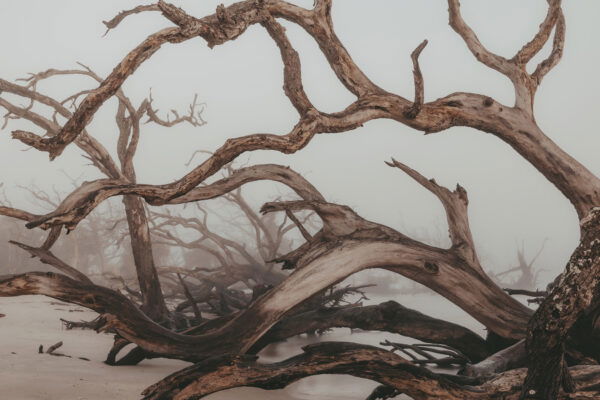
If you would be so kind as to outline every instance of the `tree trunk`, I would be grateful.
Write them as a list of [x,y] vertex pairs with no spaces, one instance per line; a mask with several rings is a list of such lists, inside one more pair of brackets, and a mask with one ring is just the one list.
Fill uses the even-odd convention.
[[142,293],[142,311],[152,319],[160,323],[168,319],[168,311],[164,300],[158,275],[154,262],[148,222],[142,199],[136,196],[124,196],[123,201],[125,208],[130,235],[132,251],[141,293]]
[[594,208],[587,217],[581,221],[582,237],[579,245],[571,257],[565,271],[558,282],[533,316],[529,324],[529,332],[527,337],[528,363],[529,371],[521,395],[521,399],[537,399],[550,400],[556,398],[562,385],[565,390],[573,389],[567,371],[564,356],[565,342],[575,322],[590,308],[594,299],[598,299],[598,284],[600,280],[600,208]]

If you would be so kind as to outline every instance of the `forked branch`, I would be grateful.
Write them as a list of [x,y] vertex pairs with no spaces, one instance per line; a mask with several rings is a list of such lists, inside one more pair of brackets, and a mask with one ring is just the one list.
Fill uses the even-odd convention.
[[418,172],[394,159],[385,163],[389,166],[397,168],[403,171],[422,186],[435,195],[440,201],[445,209],[449,230],[452,247],[466,257],[472,266],[479,270],[482,270],[477,257],[468,219],[468,199],[466,190],[461,186],[457,184],[456,188],[453,192],[442,186],[438,185],[434,179],[427,179]]

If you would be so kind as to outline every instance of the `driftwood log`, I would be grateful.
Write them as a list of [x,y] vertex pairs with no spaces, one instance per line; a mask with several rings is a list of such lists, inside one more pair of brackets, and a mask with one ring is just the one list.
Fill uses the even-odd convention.
[[[199,19],[164,1],[122,12],[106,24],[108,30],[116,28],[129,14],[158,11],[175,26],[153,33],[125,56],[106,79],[96,79],[100,86],[88,92],[73,112],[27,87],[0,80],[0,90],[51,106],[68,121],[62,125],[1,99],[0,104],[10,113],[24,117],[51,134],[47,137],[23,130],[13,130],[13,138],[49,154],[53,160],[72,142],[87,152],[108,178],[84,183],[48,214],[37,215],[9,207],[0,208],[1,214],[27,221],[28,228],[50,229],[47,243],[55,242],[62,227],[72,230],[96,207],[110,197],[124,196],[130,230],[137,229],[132,240],[143,304],[141,310],[122,295],[87,282],[62,275],[32,273],[3,278],[0,282],[0,296],[42,294],[89,307],[105,315],[108,327],[145,350],[163,356],[197,361],[196,365],[172,375],[145,391],[147,399],[194,398],[235,386],[281,387],[301,377],[322,373],[344,373],[372,379],[414,398],[472,399],[485,398],[527,399],[598,398],[598,369],[592,366],[568,368],[564,352],[573,348],[597,355],[597,342],[581,349],[582,338],[595,336],[600,274],[600,179],[548,137],[536,122],[533,105],[537,88],[562,57],[566,26],[560,0],[548,0],[548,12],[534,37],[509,59],[487,49],[462,17],[459,0],[448,0],[449,23],[478,61],[508,78],[514,86],[515,103],[507,106],[486,95],[458,92],[430,102],[424,102],[424,79],[417,59],[428,42],[424,41],[413,53],[415,96],[412,101],[379,87],[359,68],[336,35],[331,14],[332,0],[316,0],[311,10],[281,0],[247,0],[216,8],[216,13]],[[507,294],[486,275],[476,253],[467,215],[468,200],[465,188],[450,190],[394,159],[387,165],[401,170],[441,200],[447,216],[451,246],[445,249],[426,245],[388,227],[365,220],[348,207],[328,202],[296,173],[278,166],[248,167],[209,185],[204,182],[243,153],[258,150],[273,150],[288,154],[302,150],[316,134],[348,132],[373,119],[390,119],[430,135],[457,126],[469,127],[499,137],[529,162],[572,203],[581,224],[581,239],[565,270],[534,313]],[[280,50],[284,72],[284,90],[300,117],[290,132],[283,134],[258,133],[227,140],[218,150],[180,179],[163,185],[137,184],[131,161],[137,145],[140,116],[157,117],[147,101],[135,109],[125,100],[120,86],[165,43],[180,43],[200,36],[211,48],[238,38],[252,25],[262,25]],[[297,249],[274,260],[295,271],[258,298],[245,309],[195,335],[179,334],[156,323],[168,315],[151,252],[151,241],[142,200],[153,205],[183,204],[226,195],[243,183],[263,179],[283,182],[297,193],[301,200],[264,204],[263,213],[311,210],[322,220],[322,229],[315,235],[302,234],[306,242]],[[524,353],[526,369],[512,369],[481,381],[481,376],[452,378],[433,374],[386,350],[354,345],[319,345],[292,359],[268,367],[247,357],[272,332],[282,332],[286,314],[318,293],[354,273],[369,268],[383,268],[404,275],[438,292],[470,314],[505,343],[523,342],[499,355],[486,354],[486,345],[463,330],[431,341],[454,340],[453,346],[461,346],[459,336],[480,344],[473,357],[493,356],[472,367],[473,376],[517,366]],[[304,92],[299,58],[278,18],[296,24],[315,40],[339,81],[357,98],[344,109],[333,113],[319,111]],[[119,98],[119,167],[85,129],[98,109],[112,96]],[[553,36],[550,52],[530,73],[526,67]],[[348,310],[330,310],[332,325],[344,325]],[[432,332],[414,332],[415,337],[432,340]],[[382,326],[376,317],[368,317],[369,325]],[[32,83],[53,72],[31,76]],[[367,314],[374,315],[382,311],[374,307]],[[357,311],[355,323],[364,320]],[[386,329],[394,330],[394,324],[384,324]]]

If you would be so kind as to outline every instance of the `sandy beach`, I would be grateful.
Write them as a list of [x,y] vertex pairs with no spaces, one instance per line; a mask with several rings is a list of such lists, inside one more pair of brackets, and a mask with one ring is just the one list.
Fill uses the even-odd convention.
[[[81,307],[67,304],[42,296],[22,296],[13,298],[0,298],[0,313],[5,314],[0,320],[0,398],[8,400],[103,400],[139,399],[142,390],[153,383],[186,366],[186,362],[163,359],[147,360],[136,366],[112,367],[102,363],[112,343],[112,335],[77,329],[65,330],[59,319],[76,320],[90,320],[98,315]],[[233,400],[242,398],[252,400],[303,400],[317,397],[323,400],[354,399],[364,399],[378,383],[351,377],[330,375],[310,377],[293,384],[284,390],[268,391],[252,388],[240,388],[209,395],[208,400]],[[374,344],[384,338],[391,338],[395,335],[363,332],[352,334],[347,330],[336,330],[321,340],[348,340]],[[309,340],[301,337],[292,339],[265,353],[264,359],[270,361],[286,358],[299,350]],[[45,349],[61,340],[65,344],[56,351],[72,358],[38,354],[38,346],[43,345]]]

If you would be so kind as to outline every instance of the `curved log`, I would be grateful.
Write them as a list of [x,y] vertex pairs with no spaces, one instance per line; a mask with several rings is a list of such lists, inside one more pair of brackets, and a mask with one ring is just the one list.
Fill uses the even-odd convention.
[[156,353],[165,357],[193,361],[198,361],[216,354],[232,354],[237,353],[240,346],[239,337],[245,334],[244,329],[228,332],[232,341],[224,340],[219,334],[211,333],[199,336],[191,336],[176,333],[156,323],[149,318],[131,301],[123,295],[113,290],[99,286],[78,281],[63,275],[50,272],[32,272],[24,274],[8,276],[0,281],[0,297],[7,297],[25,295],[43,295],[91,309],[103,315],[106,324],[100,330],[115,332],[125,339],[136,344],[149,353]]
[[[256,358],[247,356],[230,357],[224,356],[209,359],[177,372],[148,388],[143,392],[144,400],[176,400],[199,399],[216,392],[235,387],[250,386],[270,390],[283,388],[292,383],[307,376],[322,374],[345,374],[377,381],[417,400],[466,400],[499,398],[513,400],[517,398],[519,385],[525,373],[524,369],[511,371],[494,378],[488,382],[475,386],[478,381],[467,378],[449,375],[435,374],[424,368],[415,366],[398,355],[376,347],[340,342],[326,342],[304,347],[304,353],[281,362],[270,364],[261,364],[256,362]],[[575,398],[580,399],[592,399],[600,394],[598,387],[600,380],[600,366],[586,366],[572,369],[580,386]]]
[[523,367],[525,364],[527,354],[524,340],[520,340],[520,341],[511,346],[504,349],[477,363],[472,365],[468,365],[461,371],[463,375],[475,377],[482,377],[491,376],[498,373],[517,368]]
[[204,397],[212,393],[237,386],[252,386],[267,389],[279,389],[307,376],[319,374],[347,374],[378,381],[395,387],[402,386],[407,389],[405,393],[416,399],[429,399],[448,395],[447,399],[465,399],[467,395],[480,395],[475,391],[464,389],[450,381],[435,375],[423,368],[417,367],[391,352],[376,347],[339,342],[326,342],[303,347],[304,353],[278,363],[264,365],[256,363],[256,357],[248,356],[229,357],[225,356],[212,358],[177,372],[148,388],[143,392],[144,400],[179,400]]
[[[449,299],[497,334],[507,338],[522,339],[531,311],[498,288],[484,272],[477,258],[469,225],[467,211],[468,201],[466,191],[460,186],[451,191],[429,180],[410,168],[394,160],[390,165],[403,170],[438,197],[446,209],[452,245],[451,249],[440,249],[415,241],[388,227],[365,220],[348,207],[325,202],[317,190],[296,173],[283,167],[268,165],[244,168],[212,184],[194,189],[194,200],[216,197],[247,182],[262,179],[272,179],[286,184],[303,197],[302,201],[266,204],[261,211],[270,212],[283,210],[312,209],[320,216],[324,224],[321,235],[316,235],[295,259],[295,264],[303,266],[249,309],[247,325],[238,325],[252,327],[254,333],[245,339],[241,347],[245,351],[290,309],[305,299],[355,273],[368,268],[386,268],[423,284]],[[158,186],[122,184],[106,185],[106,181],[87,182],[66,198],[54,212],[30,224],[48,228],[54,224],[63,224],[71,228],[102,199],[116,193],[129,194],[134,188],[151,191],[155,195],[169,193]],[[242,314],[239,321],[247,318]],[[264,315],[262,323],[258,321]]]
[[[194,361],[198,361],[216,354],[232,354],[240,351],[240,345],[246,341],[245,336],[255,328],[241,325],[239,321],[233,324],[241,316],[246,315],[242,322],[256,313],[245,311],[236,316],[227,317],[222,320],[214,320],[180,334],[168,330],[150,320],[126,297],[110,289],[83,282],[79,282],[60,274],[36,272],[6,277],[0,280],[0,297],[34,294],[44,295],[89,308],[103,315],[103,325],[99,330],[111,330],[139,346],[152,357],[159,356]],[[283,320],[255,346],[251,347],[249,351],[257,351],[270,342],[281,340],[305,332],[306,328],[315,329],[346,326],[374,330],[384,330],[410,336],[417,339],[455,346],[477,360],[485,354],[485,343],[482,338],[465,328],[426,316],[416,311],[405,308],[394,302],[388,302],[380,305],[345,309],[323,310],[305,313]],[[312,326],[306,323],[312,319]]]
[[[312,295],[342,280],[352,274],[368,268],[388,268],[426,285],[454,302],[489,328],[503,337],[520,338],[524,337],[526,324],[532,312],[505,294],[500,295],[501,290],[490,281],[466,268],[456,268],[464,265],[464,261],[460,261],[437,249],[429,247],[417,242],[367,241],[347,239],[333,244],[324,244],[319,250],[323,252],[314,260],[298,269],[279,285],[250,306],[247,316],[241,315],[232,322],[244,326],[256,326],[256,338],[246,337],[247,343],[253,343],[288,310]],[[506,307],[498,307],[498,300],[508,302]],[[258,317],[260,321],[253,320]]]
[[395,333],[426,342],[443,344],[453,347],[468,356],[472,362],[477,362],[482,360],[490,354],[486,341],[478,335],[467,328],[445,321],[430,317],[417,311],[405,307],[394,301],[388,301],[377,305],[314,310],[284,318],[276,324],[250,348],[249,353],[256,353],[265,346],[271,343],[304,333],[332,328],[347,328],[367,330],[375,330]]
[[[470,330],[459,325],[427,316],[415,310],[409,309],[393,301],[388,301],[378,305],[325,308],[286,316],[276,324],[247,351],[251,354],[256,354],[269,344],[283,341],[291,337],[304,333],[343,327],[368,331],[381,331],[395,333],[430,343],[444,344],[456,349],[468,356],[471,362],[479,362],[490,355],[489,345],[483,338]],[[187,335],[201,335],[221,328],[235,317],[234,313],[220,318],[205,321],[199,325],[180,332]],[[151,354],[147,358],[162,357],[162,354]],[[114,365],[128,365],[119,361]],[[144,352],[138,346],[137,352]]]
[[[148,185],[136,185],[135,189],[119,179],[92,182],[78,193],[93,199],[87,203],[76,196],[69,199],[74,208],[88,214],[95,202],[119,194],[135,194],[154,204],[164,204],[189,192],[243,152],[257,150],[273,150],[290,153],[300,150],[318,133],[348,131],[376,118],[390,118],[427,133],[438,132],[453,126],[467,126],[493,134],[506,142],[533,165],[570,200],[582,221],[600,204],[600,180],[584,166],[561,149],[537,127],[533,114],[534,97],[541,79],[560,59],[564,42],[564,22],[560,0],[550,0],[548,13],[535,37],[510,59],[494,54],[485,47],[462,18],[458,0],[448,0],[451,26],[463,39],[469,49],[479,61],[505,75],[514,83],[516,101],[514,107],[507,107],[488,97],[467,93],[457,93],[420,106],[415,116],[411,111],[415,103],[385,91],[373,83],[356,65],[335,34],[331,17],[331,1],[317,0],[312,11],[278,0],[250,1],[237,2],[229,7],[220,6],[214,15],[198,19],[163,1],[157,3],[164,16],[178,26],[153,34],[124,58],[97,90],[91,92],[57,135],[47,139],[28,132],[16,131],[13,136],[55,157],[79,135],[103,102],[116,93],[125,80],[165,42],[180,42],[200,35],[212,46],[237,38],[252,24],[263,23],[280,49],[284,63],[284,81],[286,93],[301,115],[294,129],[286,135],[257,134],[229,140],[210,158],[179,180],[159,188]],[[465,241],[446,251],[424,247],[372,224],[370,234],[359,229],[342,238],[337,231],[323,236],[325,241],[309,247],[307,254],[296,261],[299,269],[278,288],[257,302],[251,312],[241,314],[223,328],[221,334],[248,324],[253,333],[240,344],[240,351],[246,350],[288,310],[311,295],[311,289],[301,279],[320,288],[315,278],[305,275],[307,271],[331,283],[345,277],[336,271],[314,271],[321,260],[333,261],[332,253],[348,264],[339,267],[342,272],[348,274],[366,268],[382,267],[394,270],[426,284],[466,309],[497,334],[514,338],[522,337],[522,327],[507,310],[518,309],[516,319],[522,322],[530,313],[498,294],[497,289],[481,271],[476,258],[468,256],[463,249],[476,255]],[[597,245],[598,231],[581,244],[561,282],[543,303],[531,324],[528,343],[533,364],[523,393],[526,397],[533,386],[533,396],[554,397],[562,377],[567,375],[563,357],[563,342],[571,326],[592,302],[598,274]],[[301,26],[316,40],[338,78],[359,99],[340,113],[326,114],[314,109],[302,91],[298,60],[282,30],[272,17],[284,18]],[[67,208],[57,215],[28,224],[34,226],[66,225],[71,230],[77,222]],[[525,66],[544,46],[554,30],[554,41],[551,53],[530,75]],[[501,315],[485,316],[490,307],[502,311]],[[481,302],[474,306],[473,293],[464,295],[463,290],[473,291]],[[382,257],[364,253],[364,251],[381,251]],[[291,293],[289,300],[282,297],[283,288]],[[365,257],[360,263],[349,257]],[[225,341],[234,341],[235,337],[226,335]],[[253,321],[258,315],[263,321]]]

